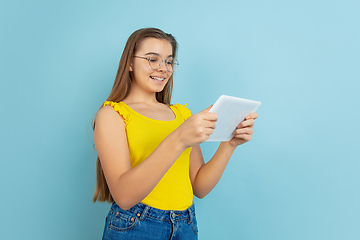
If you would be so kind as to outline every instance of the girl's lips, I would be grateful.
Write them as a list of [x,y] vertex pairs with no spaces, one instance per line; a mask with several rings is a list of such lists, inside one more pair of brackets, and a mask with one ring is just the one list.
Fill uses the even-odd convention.
[[166,78],[164,77],[154,76],[150,76],[150,78],[154,79],[155,80],[162,81]]
[[150,76],[149,78],[154,82],[157,84],[163,84],[165,79],[166,78],[160,77],[156,77]]

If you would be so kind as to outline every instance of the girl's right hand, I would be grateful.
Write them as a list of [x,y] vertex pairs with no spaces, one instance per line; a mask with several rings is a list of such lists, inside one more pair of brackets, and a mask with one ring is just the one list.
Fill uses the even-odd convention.
[[185,148],[192,147],[207,140],[213,132],[213,129],[215,129],[215,123],[217,120],[217,114],[209,111],[212,105],[206,109],[190,117],[174,131],[176,132],[181,145]]

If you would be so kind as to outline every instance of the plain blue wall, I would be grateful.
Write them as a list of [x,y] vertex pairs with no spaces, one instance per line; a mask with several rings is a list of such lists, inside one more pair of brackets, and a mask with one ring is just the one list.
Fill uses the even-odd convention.
[[[48,239],[57,240],[100,239],[109,205],[91,202],[95,181],[95,155],[90,121],[111,90],[121,53],[128,36],[136,29],[144,27],[157,27],[176,36],[179,43],[179,68],[175,74],[174,102],[185,103],[195,113],[207,107],[223,94],[262,101],[252,141],[238,148],[231,160],[218,186],[203,200],[195,199],[201,240],[212,239],[280,240],[327,239],[360,239],[359,115],[360,47],[360,1],[203,1],[47,1],[1,0],[0,5],[0,97],[2,105],[0,131],[0,180],[1,188],[0,221],[0,239]],[[203,143],[202,148],[207,159],[214,153],[217,143]]]

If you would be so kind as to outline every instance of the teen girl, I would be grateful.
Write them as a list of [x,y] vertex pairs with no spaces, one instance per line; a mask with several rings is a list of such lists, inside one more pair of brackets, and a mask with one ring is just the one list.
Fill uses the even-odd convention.
[[107,201],[113,203],[106,220],[103,239],[197,239],[198,232],[192,195],[203,198],[215,187],[236,147],[250,140],[253,132],[254,120],[258,117],[256,113],[250,115],[235,129],[233,139],[228,142],[222,142],[213,157],[205,165],[199,144],[207,140],[215,128],[217,115],[206,110],[194,115],[183,105],[178,104],[170,105],[173,82],[173,74],[179,64],[176,59],[177,43],[173,36],[155,28],[148,28],[135,31],[129,38],[122,54],[114,84],[109,97],[97,114],[94,125],[94,139],[98,155],[97,166],[97,185],[93,201]]

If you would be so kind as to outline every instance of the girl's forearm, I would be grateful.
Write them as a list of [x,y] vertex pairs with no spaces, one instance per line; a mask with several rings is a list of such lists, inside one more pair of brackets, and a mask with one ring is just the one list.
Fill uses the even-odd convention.
[[228,162],[234,151],[236,147],[230,145],[229,142],[221,142],[221,143],[213,157],[205,164],[200,168],[194,180],[193,185],[193,189],[194,193],[198,198],[202,198],[206,196],[216,185],[219,181],[226,167]]

